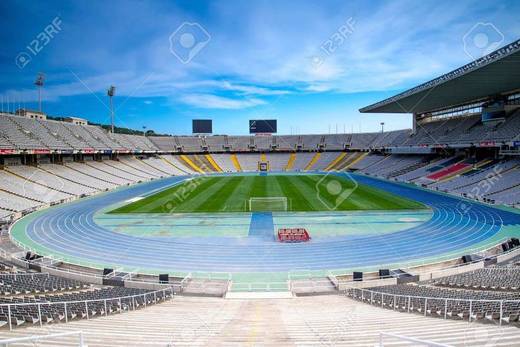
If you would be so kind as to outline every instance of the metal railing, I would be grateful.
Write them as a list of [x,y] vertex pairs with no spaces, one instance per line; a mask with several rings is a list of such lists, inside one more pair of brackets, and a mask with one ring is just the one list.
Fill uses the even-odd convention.
[[281,282],[271,282],[265,281],[267,282],[232,282],[228,290],[235,291],[243,291],[247,292],[262,291],[268,292],[285,291],[290,291],[290,285],[289,281]]
[[[517,307],[520,307],[520,300],[494,299],[472,299],[418,296],[387,293],[365,289],[349,287],[344,292],[345,295],[352,298],[372,305],[410,313],[415,311],[425,316],[429,313],[431,316],[435,316],[446,319],[452,316],[448,308],[451,303],[459,312],[455,314],[464,321],[467,312],[467,317],[468,322],[476,321],[484,318],[491,321],[498,320],[500,325],[507,320],[504,316],[506,304],[513,304]],[[491,307],[493,304],[496,308],[490,312],[487,308],[484,312],[482,310],[476,311],[477,305]],[[385,298],[388,298],[389,302],[385,302]],[[513,312],[518,313],[518,308]],[[414,307],[419,305],[419,309]],[[467,311],[463,307],[468,307]]]
[[14,324],[18,325],[18,320],[13,311],[22,308],[36,308],[37,312],[36,320],[34,324],[39,323],[41,328],[43,325],[43,319],[42,308],[47,309],[47,311],[62,312],[64,316],[59,320],[64,319],[67,323],[69,320],[69,313],[75,313],[70,311],[72,305],[76,311],[80,305],[85,311],[85,316],[81,318],[91,319],[92,312],[89,309],[89,305],[97,307],[103,307],[101,315],[109,316],[109,304],[117,303],[117,312],[121,312],[135,310],[140,306],[139,299],[141,299],[145,308],[150,301],[152,304],[174,298],[174,288],[167,288],[165,289],[139,294],[127,296],[98,299],[79,300],[51,302],[30,302],[7,304],[0,304],[0,312],[7,310],[7,323],[11,331]]
[[44,340],[63,337],[78,335],[78,342],[77,347],[86,347],[84,336],[82,331],[74,331],[70,332],[55,333],[47,335],[32,336],[12,338],[0,340],[0,347],[7,347],[11,344],[16,344],[24,342],[31,342],[35,344],[39,341]]
[[417,345],[421,345],[429,347],[452,347],[451,345],[443,344],[425,340],[410,337],[391,333],[380,332],[379,337],[379,347],[384,347],[384,339],[385,337],[390,338],[397,339],[408,342],[411,342]]

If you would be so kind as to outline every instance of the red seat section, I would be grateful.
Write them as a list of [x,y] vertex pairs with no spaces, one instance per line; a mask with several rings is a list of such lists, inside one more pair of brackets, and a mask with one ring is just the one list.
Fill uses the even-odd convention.
[[471,166],[471,164],[463,163],[457,163],[427,176],[427,178],[433,180],[437,180],[451,176],[456,174],[466,169]]
[[310,240],[310,238],[309,234],[305,228],[282,228],[278,230],[278,238],[279,242],[285,242],[289,243],[300,242],[306,242]]

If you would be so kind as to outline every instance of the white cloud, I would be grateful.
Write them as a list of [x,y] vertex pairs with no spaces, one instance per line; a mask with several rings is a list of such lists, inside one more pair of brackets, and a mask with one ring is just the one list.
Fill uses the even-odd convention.
[[265,101],[255,98],[235,99],[224,97],[208,94],[189,94],[181,97],[181,101],[187,104],[198,108],[217,109],[240,109],[253,107],[265,104]]

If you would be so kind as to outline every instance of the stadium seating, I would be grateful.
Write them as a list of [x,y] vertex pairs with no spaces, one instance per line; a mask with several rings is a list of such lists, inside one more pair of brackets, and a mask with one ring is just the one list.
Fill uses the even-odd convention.
[[197,172],[190,167],[177,156],[169,155],[161,155],[161,157],[176,168],[181,172],[184,174],[196,174]]
[[236,171],[234,166],[231,160],[231,158],[229,154],[212,154],[212,156],[215,161],[224,172],[234,172]]
[[251,137],[247,136],[228,136],[228,144],[232,150],[237,151],[247,151],[250,149],[251,141]]
[[243,171],[257,171],[258,169],[258,162],[261,160],[260,155],[255,153],[247,154],[243,153],[245,154],[237,154],[237,157]]
[[34,209],[43,205],[43,203],[38,201],[32,200],[15,194],[11,194],[7,192],[0,190],[0,206],[3,210],[15,212],[30,211],[34,210]]
[[0,115],[0,132],[5,141],[8,148],[35,149],[46,148],[44,144],[38,139],[36,134],[31,133],[30,131],[25,131],[21,129],[14,120],[15,116]]
[[298,149],[298,146],[302,146],[301,136],[295,135],[285,135],[283,136],[275,136],[274,135],[273,142],[277,147],[278,150],[285,150],[290,151]]
[[50,188],[48,186],[31,181],[3,170],[0,170],[0,186],[6,191],[34,201],[45,203],[54,203],[70,199],[72,195]]
[[183,136],[176,136],[177,140],[183,151],[188,152],[200,152],[202,148],[202,144],[200,140],[201,139],[197,137]]
[[339,153],[337,152],[323,152],[310,169],[311,170],[323,170],[326,168],[338,157]]
[[66,166],[81,173],[84,173],[88,175],[99,179],[106,182],[111,183],[115,185],[126,185],[135,181],[117,176],[109,173],[108,171],[116,172],[114,169],[103,163],[102,165],[98,165],[92,161],[87,161],[84,163],[79,163],[73,162],[63,164]]
[[375,162],[371,164],[360,170],[365,173],[371,173],[380,177],[390,178],[407,172],[427,164],[422,156],[416,156],[412,155],[408,156],[398,155],[392,155],[387,157],[382,160],[376,160],[379,158],[373,158]]
[[492,267],[486,268],[460,274],[445,277],[432,281],[437,286],[441,286],[457,288],[461,288],[486,290],[516,291],[520,290],[520,269],[517,267],[506,267],[494,266]]
[[371,304],[401,311],[454,319],[499,322],[501,317],[501,323],[516,323],[520,314],[520,267],[509,264],[501,264],[448,276],[424,282],[374,287],[363,293],[352,288],[347,289],[347,295]]
[[[116,188],[117,184],[106,181],[97,177],[95,172],[91,172],[84,164],[79,163],[73,167],[66,166],[66,161],[63,165],[53,164],[44,164],[40,165],[41,169],[64,180],[69,180],[75,182],[82,182],[80,184],[87,187],[77,192],[79,193],[87,193],[93,189],[97,191],[102,190],[106,190]],[[90,174],[86,171],[89,170]]]
[[121,134],[110,134],[100,127],[89,125],[76,125],[71,123],[51,120],[36,120],[8,114],[0,114],[0,148],[67,150],[106,150],[152,152],[160,151],[175,152],[181,150],[187,152],[199,152],[205,150],[220,152],[228,148],[233,151],[268,150],[274,147],[280,150],[316,150],[320,148],[331,150],[342,150],[346,147],[353,149],[361,149],[449,144],[473,144],[485,141],[505,142],[519,136],[520,120],[520,111],[516,111],[507,117],[504,122],[490,126],[481,123],[479,115],[447,118],[418,124],[416,133],[412,135],[409,130],[368,133],[315,135],[252,136],[225,136],[221,135],[201,137],[191,136],[144,136]]
[[[387,156],[379,155],[376,154],[372,155],[368,155],[359,161],[353,164],[350,168],[353,170],[367,170],[373,165],[374,165],[379,162],[384,160],[388,157]],[[371,172],[369,171],[363,171],[366,172]]]
[[6,171],[11,172],[19,176],[36,183],[41,184],[52,189],[72,195],[90,194],[96,192],[97,190],[72,181],[69,179],[61,178],[57,175],[53,174],[38,167],[17,165],[18,166],[10,166],[5,168]]
[[140,159],[146,164],[154,168],[160,173],[172,176],[181,175],[185,174],[185,173],[174,166],[170,163],[160,157],[156,157],[152,157],[144,158]]
[[27,325],[38,325],[82,319],[89,319],[99,316],[104,316],[126,311],[160,302],[171,296],[171,292],[154,292],[147,290],[118,287],[106,287],[98,288],[86,283],[54,276],[44,273],[15,273],[13,274],[0,274],[0,327],[9,325],[11,329]]
[[315,155],[312,153],[305,152],[301,153],[297,153],[296,156],[293,166],[293,170],[298,171],[304,170],[305,168],[309,163],[313,157]]
[[454,164],[444,169],[434,173],[427,176],[428,179],[433,180],[438,180],[445,179],[445,178],[453,176],[461,172],[466,170],[471,167],[471,165],[467,163],[460,162],[455,164]]
[[289,159],[289,154],[287,153],[268,153],[267,155],[267,159],[269,162],[269,167],[270,171],[284,171],[288,163]]
[[428,164],[421,167],[415,170],[410,171],[402,174],[395,177],[398,181],[411,182],[424,177],[437,167],[443,167],[444,163],[452,160],[452,158],[447,158],[441,159],[434,157],[436,158],[430,158],[430,162]]
[[18,274],[0,274],[0,300],[4,300],[8,301],[6,297],[15,296],[21,294],[43,294],[62,291],[69,291],[89,288],[90,285],[76,281],[54,276],[47,274],[37,273],[33,274],[29,273],[20,273]]

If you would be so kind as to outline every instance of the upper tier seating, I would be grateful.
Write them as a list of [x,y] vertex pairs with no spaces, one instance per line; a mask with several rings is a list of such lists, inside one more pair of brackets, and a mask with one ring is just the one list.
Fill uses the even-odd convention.
[[254,143],[256,147],[257,150],[270,150],[273,143],[273,138],[270,136],[256,136],[252,139],[254,139]]
[[107,132],[99,126],[85,125],[77,125],[72,123],[61,121],[33,119],[16,115],[6,114],[0,114],[0,148],[8,148],[24,150],[38,149],[61,150],[86,149],[90,150],[147,151],[157,151],[158,147],[146,136],[119,134],[111,134]]
[[170,136],[151,136],[150,139],[159,150],[164,151],[169,151],[171,152],[176,151],[177,143],[175,142],[175,138]]
[[297,149],[298,145],[302,144],[301,140],[301,136],[297,135],[282,135],[280,136],[274,136],[273,142],[277,145],[277,149],[280,150],[293,150]]
[[207,146],[209,151],[223,151],[224,147],[227,143],[227,136],[215,135],[217,136],[208,136],[204,138],[204,140]]
[[302,144],[304,149],[309,150],[317,150],[322,142],[322,139],[323,135],[307,135],[301,137]]
[[324,141],[325,141],[327,151],[328,150],[343,150],[345,147],[345,145],[350,144],[351,140],[351,135],[349,134],[333,134],[331,135],[325,135]]
[[481,115],[475,115],[418,122],[416,133],[412,135],[409,129],[394,131],[366,133],[312,135],[240,136],[229,136],[221,135],[201,137],[193,136],[145,136],[121,134],[110,134],[99,126],[87,125],[78,125],[67,122],[48,120],[36,120],[4,113],[0,114],[0,148],[27,150],[36,149],[63,150],[96,150],[137,151],[152,152],[159,151],[175,152],[181,150],[185,152],[199,152],[203,150],[222,151],[228,148],[234,151],[248,151],[255,148],[259,150],[269,150],[274,146],[280,150],[294,150],[299,148],[307,150],[316,150],[321,147],[330,150],[341,150],[347,147],[354,149],[363,149],[387,147],[403,147],[446,144],[477,144],[483,141],[492,141],[504,143],[520,136],[520,109],[506,117],[504,122],[490,125],[481,123]]
[[178,142],[185,152],[200,152],[202,149],[202,144],[200,138],[196,137],[184,136],[178,136],[176,137]]
[[20,130],[24,132],[30,136],[35,138],[44,145],[45,148],[64,149],[68,149],[71,147],[67,143],[60,139],[56,136],[52,135],[41,123],[29,118],[23,117],[18,117],[15,116],[11,117],[4,117],[4,119],[8,119],[15,123]]
[[228,136],[228,143],[233,151],[248,151],[251,144],[251,137],[249,136]]
[[92,148],[86,141],[81,138],[70,131],[70,128],[66,127],[64,122],[59,121],[47,120],[48,121],[41,120],[37,120],[41,125],[48,129],[51,134],[56,137],[61,139],[65,143],[69,144],[71,149],[83,149]]
[[29,130],[24,130],[18,126],[16,122],[12,120],[15,116],[9,116],[0,114],[0,133],[4,139],[5,143],[13,145],[11,148],[30,149],[39,149],[46,148],[44,144],[37,138],[36,134],[31,133]]

